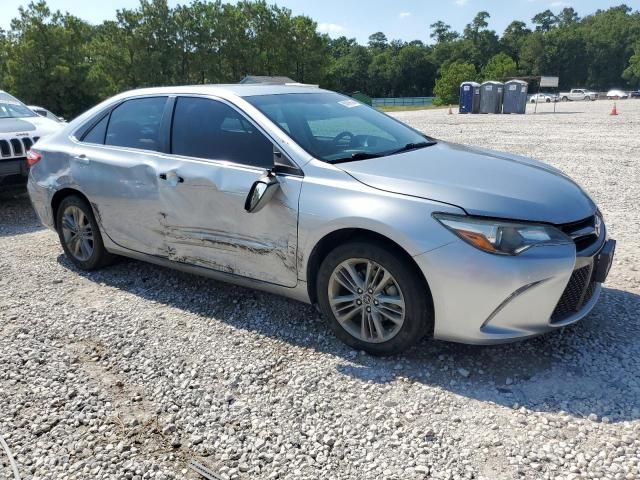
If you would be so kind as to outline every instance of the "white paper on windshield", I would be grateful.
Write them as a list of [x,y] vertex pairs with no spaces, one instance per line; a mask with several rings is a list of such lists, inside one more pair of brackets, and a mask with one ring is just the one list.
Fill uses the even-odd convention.
[[354,100],[346,100],[338,102],[338,103],[348,108],[352,108],[356,107],[360,105],[360,103]]

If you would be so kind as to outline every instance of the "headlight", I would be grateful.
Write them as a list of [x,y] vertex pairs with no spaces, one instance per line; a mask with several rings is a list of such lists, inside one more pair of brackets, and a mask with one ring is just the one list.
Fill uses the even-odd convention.
[[573,243],[571,239],[560,230],[550,225],[520,223],[486,219],[475,217],[444,214],[434,214],[433,216],[443,225],[463,240],[477,248],[490,253],[508,255],[516,255],[536,245],[551,245]]

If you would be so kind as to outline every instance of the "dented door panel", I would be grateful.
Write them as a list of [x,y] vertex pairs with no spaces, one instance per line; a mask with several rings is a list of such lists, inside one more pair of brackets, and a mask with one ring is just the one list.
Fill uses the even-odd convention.
[[159,256],[167,257],[167,247],[164,241],[159,215],[159,172],[175,167],[175,162],[171,162],[156,153],[111,147],[84,145],[81,150],[85,156],[85,162],[70,161],[74,178],[78,184],[82,185],[92,203],[104,232],[113,242],[122,247],[139,252]]
[[263,171],[238,165],[188,159],[184,159],[177,168],[168,173],[170,178],[178,178],[178,181],[161,181],[159,185],[160,200],[158,213],[169,259],[176,261],[200,266],[289,287],[295,286],[297,282],[296,260],[298,203],[302,178],[290,176],[280,178],[281,187],[270,203],[257,213],[247,213],[244,209],[245,200],[252,184],[262,175]]

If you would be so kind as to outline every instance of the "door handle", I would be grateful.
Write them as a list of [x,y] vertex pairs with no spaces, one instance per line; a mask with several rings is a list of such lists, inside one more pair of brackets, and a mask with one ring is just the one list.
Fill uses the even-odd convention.
[[73,158],[79,162],[81,163],[88,164],[90,163],[90,159],[84,154],[79,154],[73,157]]
[[184,182],[184,178],[178,175],[174,172],[171,172],[167,173],[160,173],[158,177],[162,180],[168,181],[175,180],[176,183],[182,183]]

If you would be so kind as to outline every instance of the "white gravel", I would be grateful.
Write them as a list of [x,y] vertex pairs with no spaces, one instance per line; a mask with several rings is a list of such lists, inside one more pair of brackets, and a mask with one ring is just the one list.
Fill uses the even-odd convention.
[[[55,234],[39,226],[26,197],[5,195],[0,202],[0,433],[11,449],[24,479],[140,479],[197,478],[186,466],[192,457],[228,479],[505,479],[640,478],[640,287],[639,258],[640,150],[640,101],[619,102],[619,117],[609,117],[610,102],[559,104],[560,114],[513,116],[447,115],[445,110],[401,113],[396,116],[439,138],[526,154],[552,163],[576,178],[600,205],[612,235],[619,241],[616,261],[600,302],[593,313],[578,325],[523,343],[491,347],[475,347],[427,341],[400,357],[380,360],[348,349],[331,335],[313,308],[274,296],[127,260],[90,275],[75,270],[63,256]],[[0,478],[12,478],[6,457],[0,452]]]

